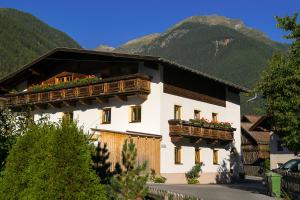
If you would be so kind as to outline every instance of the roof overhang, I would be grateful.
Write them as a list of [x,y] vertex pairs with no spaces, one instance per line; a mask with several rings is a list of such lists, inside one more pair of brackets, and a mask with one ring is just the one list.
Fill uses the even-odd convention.
[[119,61],[138,62],[142,61],[147,62],[154,62],[160,64],[173,66],[173,67],[188,71],[190,72],[209,79],[217,82],[227,86],[227,87],[232,88],[240,92],[250,92],[250,90],[246,88],[215,77],[204,73],[186,66],[182,65],[176,63],[160,57],[144,55],[130,54],[107,52],[94,51],[82,49],[62,48],[56,48],[41,56],[30,63],[25,65],[18,70],[8,75],[0,80],[0,91],[4,91],[6,87],[17,83],[24,80],[24,78],[33,73],[35,66],[44,61],[62,60],[71,59],[76,59],[84,61],[88,60],[89,61],[94,59],[112,61]]

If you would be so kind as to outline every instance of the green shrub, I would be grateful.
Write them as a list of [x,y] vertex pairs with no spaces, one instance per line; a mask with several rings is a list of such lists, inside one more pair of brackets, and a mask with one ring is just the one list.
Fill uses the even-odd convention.
[[58,124],[45,123],[30,126],[24,135],[19,137],[16,143],[13,147],[7,159],[3,176],[0,180],[0,199],[67,199],[107,199],[97,176],[91,168],[91,157],[89,144],[82,130],[78,129],[76,124],[65,120]]
[[203,163],[199,163],[195,165],[194,165],[191,170],[186,173],[185,174],[188,184],[197,184],[199,183],[198,179],[200,176],[200,174],[198,173],[202,172],[202,169]]
[[151,172],[149,177],[149,181],[155,183],[165,183],[167,179],[164,177],[160,175],[157,175],[154,169],[151,169]]

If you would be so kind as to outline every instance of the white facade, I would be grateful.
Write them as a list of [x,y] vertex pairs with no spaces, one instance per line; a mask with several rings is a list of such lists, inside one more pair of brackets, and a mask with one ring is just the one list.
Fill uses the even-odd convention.
[[[93,128],[124,132],[131,131],[162,135],[161,148],[161,173],[168,178],[169,182],[177,183],[185,181],[184,174],[195,165],[195,146],[192,145],[182,146],[182,164],[175,164],[175,158],[174,150],[175,146],[171,141],[169,134],[169,127],[168,120],[174,119],[174,105],[181,105],[181,119],[188,120],[194,118],[194,110],[201,110],[201,117],[212,120],[212,113],[217,113],[219,122],[230,122],[236,130],[234,133],[234,144],[239,154],[240,152],[241,141],[240,124],[240,115],[239,94],[226,89],[226,107],[211,104],[186,98],[164,93],[163,90],[162,66],[160,65],[158,70],[146,67],[141,62],[139,68],[139,72],[152,76],[151,85],[151,91],[146,100],[141,99],[135,96],[128,97],[128,101],[123,101],[115,97],[109,99],[109,103],[101,104],[95,102],[91,105],[79,105],[75,107],[67,107],[44,110],[34,110],[35,119],[38,119],[41,115],[45,114],[49,115],[51,121],[58,122],[62,117],[64,112],[69,111],[73,111],[74,118],[78,123],[87,133],[91,133]],[[199,182],[206,183],[215,182],[215,177],[221,167],[226,166],[226,170],[229,171],[230,163],[230,148],[215,148],[212,146],[199,146],[201,154],[201,160],[204,164],[202,177],[204,178]],[[135,123],[130,123],[130,106],[141,105],[142,114],[141,115],[141,122]],[[111,108],[111,124],[101,124],[101,110],[104,108]],[[213,149],[219,150],[219,165],[213,165]]]

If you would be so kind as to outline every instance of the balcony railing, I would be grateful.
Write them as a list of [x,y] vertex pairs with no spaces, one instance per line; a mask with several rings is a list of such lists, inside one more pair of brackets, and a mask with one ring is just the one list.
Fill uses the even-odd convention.
[[17,94],[11,94],[6,96],[7,100],[7,106],[19,106],[28,105],[43,104],[48,103],[84,99],[94,99],[100,97],[107,98],[120,95],[121,96],[125,96],[138,94],[143,95],[148,95],[150,92],[150,77],[146,75],[140,74],[131,75],[101,80],[97,83],[89,84],[90,85],[75,86],[67,88],[53,90],[49,91],[29,92],[25,92]]
[[169,120],[169,134],[172,139],[172,137],[176,138],[183,137],[197,138],[225,141],[229,142],[233,140],[233,131],[236,129],[225,129],[219,128],[217,129],[209,127],[198,126],[183,120]]

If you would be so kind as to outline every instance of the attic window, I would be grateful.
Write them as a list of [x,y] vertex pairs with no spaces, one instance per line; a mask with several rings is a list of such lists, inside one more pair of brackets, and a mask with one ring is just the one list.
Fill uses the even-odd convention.
[[66,76],[57,77],[56,79],[56,83],[60,83],[69,82],[73,81],[73,79],[72,75],[68,75]]

